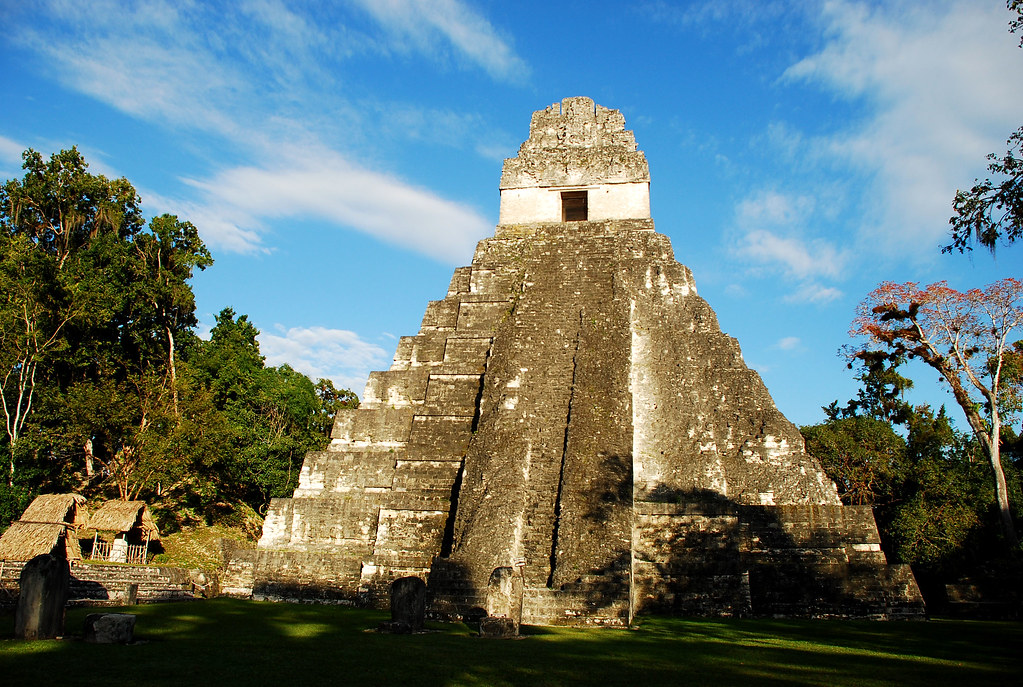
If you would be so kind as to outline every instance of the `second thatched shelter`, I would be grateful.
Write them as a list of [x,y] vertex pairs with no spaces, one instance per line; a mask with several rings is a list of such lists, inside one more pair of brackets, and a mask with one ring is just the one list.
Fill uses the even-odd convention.
[[[160,543],[160,534],[145,502],[112,500],[102,504],[89,520],[87,527],[94,531],[92,559],[132,563],[145,563],[152,543]],[[99,541],[99,532],[110,532],[114,534],[113,542]]]

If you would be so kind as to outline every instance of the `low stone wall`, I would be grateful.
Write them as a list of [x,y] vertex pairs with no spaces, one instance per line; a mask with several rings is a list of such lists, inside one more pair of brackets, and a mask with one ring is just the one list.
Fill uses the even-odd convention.
[[[71,565],[69,605],[118,605],[130,602],[133,591],[136,603],[151,603],[187,600],[205,597],[211,593],[211,580],[201,571],[173,567],[118,565],[77,562]],[[0,604],[8,605],[16,602],[21,571],[25,561],[0,561]]]

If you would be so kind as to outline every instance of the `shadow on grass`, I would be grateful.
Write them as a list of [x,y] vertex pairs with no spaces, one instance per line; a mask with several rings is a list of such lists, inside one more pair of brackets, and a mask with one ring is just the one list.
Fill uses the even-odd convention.
[[[381,685],[571,685],[748,684],[857,685],[914,684],[970,684],[1006,681],[1019,677],[1016,649],[1023,639],[1023,626],[1018,623],[951,621],[892,623],[839,621],[701,620],[646,618],[632,630],[527,628],[528,635],[515,640],[483,640],[472,636],[464,624],[429,624],[432,632],[413,636],[382,635],[367,631],[389,616],[383,612],[328,606],[277,604],[219,599],[211,601],[131,607],[128,611],[138,614],[136,646],[90,645],[78,640],[23,642],[12,640],[13,617],[0,617],[0,673],[8,684],[66,681],[79,685],[109,685],[113,677],[140,685],[177,685],[188,682],[255,685],[359,683]],[[88,608],[68,611],[68,634],[79,634]]]

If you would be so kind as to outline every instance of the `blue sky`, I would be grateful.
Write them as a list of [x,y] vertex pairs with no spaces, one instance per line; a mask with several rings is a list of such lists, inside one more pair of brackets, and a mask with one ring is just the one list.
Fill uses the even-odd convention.
[[[1005,151],[1005,140],[1023,121],[1023,52],[1006,29],[1010,16],[1000,0],[778,2],[767,0],[589,2],[357,0],[327,2],[45,1],[0,0],[0,179],[20,177],[20,152],[29,146],[46,154],[77,144],[97,173],[126,177],[139,189],[147,216],[169,211],[196,224],[217,262],[194,282],[203,327],[226,305],[248,315],[261,331],[261,347],[270,364],[288,363],[312,376],[325,376],[360,393],[369,370],[388,368],[398,336],[416,333],[428,300],[443,298],[454,266],[469,264],[476,241],[492,234],[497,220],[501,164],[527,136],[530,113],[568,96],[584,95],[621,112],[650,163],[652,215],[729,333],[740,341],[746,362],[760,372],[781,410],[798,425],[821,421],[820,405],[853,396],[856,386],[837,350],[846,343],[855,305],[881,280],[933,282],[944,278],[960,290],[1023,273],[1023,245],[971,256],[941,255],[953,193],[984,174],[987,153]],[[927,370],[917,370],[917,402],[952,403]]]

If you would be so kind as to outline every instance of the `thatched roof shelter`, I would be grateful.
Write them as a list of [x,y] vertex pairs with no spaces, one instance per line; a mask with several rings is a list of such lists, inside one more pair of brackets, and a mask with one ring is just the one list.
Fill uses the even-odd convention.
[[40,554],[52,554],[70,560],[80,560],[82,556],[77,536],[75,536],[76,528],[64,523],[47,523],[16,521],[0,537],[0,560],[26,561]]
[[155,542],[160,541],[160,534],[145,502],[141,501],[129,501],[111,500],[104,503],[88,520],[87,528],[96,531],[137,534],[140,538]]
[[60,523],[80,527],[84,526],[88,518],[83,506],[86,500],[83,496],[76,494],[48,494],[37,496],[18,520],[25,523]]

